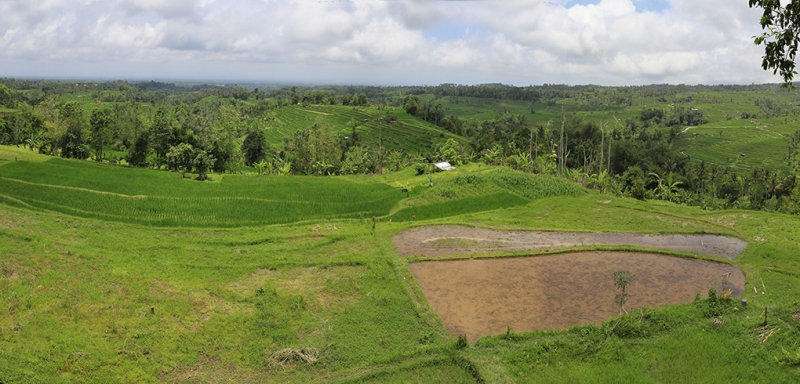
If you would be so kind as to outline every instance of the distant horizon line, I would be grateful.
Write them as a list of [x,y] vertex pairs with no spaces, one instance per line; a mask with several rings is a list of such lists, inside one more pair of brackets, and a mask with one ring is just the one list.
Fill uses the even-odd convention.
[[3,75],[2,80],[52,81],[104,82],[115,82],[119,81],[139,83],[150,82],[201,85],[234,85],[294,86],[307,87],[342,86],[375,87],[393,88],[414,87],[462,86],[499,85],[519,88],[553,86],[582,87],[591,86],[609,88],[668,86],[708,86],[781,86],[783,83],[721,83],[715,84],[657,83],[634,85],[607,85],[587,83],[585,84],[549,83],[522,85],[510,84],[499,82],[487,82],[467,84],[461,83],[444,82],[437,84],[415,84],[397,85],[362,83],[337,83],[276,81],[262,80],[247,80],[241,79],[237,80],[188,78],[167,78],[141,77],[117,78],[113,77],[57,76],[11,76]]

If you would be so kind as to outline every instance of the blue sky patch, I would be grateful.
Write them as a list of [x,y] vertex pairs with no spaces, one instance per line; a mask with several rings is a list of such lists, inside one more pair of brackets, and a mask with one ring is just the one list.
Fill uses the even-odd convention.
[[423,35],[428,38],[432,37],[441,41],[456,40],[465,37],[467,29],[469,28],[470,32],[474,32],[474,28],[469,27],[465,25],[454,25],[446,23],[441,23],[430,29],[424,31]]

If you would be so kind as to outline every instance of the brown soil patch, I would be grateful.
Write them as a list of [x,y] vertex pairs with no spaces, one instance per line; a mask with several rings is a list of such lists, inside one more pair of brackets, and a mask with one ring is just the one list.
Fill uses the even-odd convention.
[[542,251],[553,249],[592,245],[630,245],[691,252],[733,259],[741,253],[748,244],[739,238],[713,235],[698,235],[676,234],[667,235],[649,234],[553,232],[530,231],[505,231],[457,226],[432,226],[415,228],[395,235],[392,240],[400,255],[436,256],[454,254],[468,254],[476,252],[485,252],[519,250],[537,250]]
[[799,323],[800,321],[800,310],[793,312],[794,319],[795,318]]
[[597,324],[606,319],[619,314],[619,308],[614,302],[614,296],[618,293],[612,279],[613,272],[624,269],[633,273],[639,278],[628,287],[630,298],[625,308],[655,307],[692,301],[697,293],[704,294],[712,284],[720,291],[723,287],[723,274],[731,273],[726,289],[731,289],[734,296],[740,297],[743,293],[745,277],[738,267],[712,262],[645,253],[621,252],[579,252],[568,254],[515,258],[473,259],[449,261],[411,263],[410,267],[432,307],[439,315],[447,329],[454,335],[466,334],[470,343],[483,336],[503,333],[509,325],[513,331],[524,331],[566,329],[576,325]]

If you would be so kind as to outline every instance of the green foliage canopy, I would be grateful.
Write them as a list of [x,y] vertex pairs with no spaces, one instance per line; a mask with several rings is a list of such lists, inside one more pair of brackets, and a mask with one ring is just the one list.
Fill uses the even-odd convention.
[[761,27],[767,31],[755,37],[755,44],[765,46],[765,54],[762,58],[762,69],[767,70],[772,69],[774,74],[780,73],[784,81],[784,86],[794,88],[792,81],[795,74],[795,59],[798,47],[798,37],[800,37],[800,1],[791,1],[783,7],[780,0],[749,0],[749,7],[763,8],[763,14],[760,20]]

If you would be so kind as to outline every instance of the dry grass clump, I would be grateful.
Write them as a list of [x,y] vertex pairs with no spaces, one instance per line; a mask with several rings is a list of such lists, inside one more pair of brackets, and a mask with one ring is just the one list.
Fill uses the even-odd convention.
[[273,353],[265,359],[271,367],[275,367],[279,366],[283,368],[296,362],[308,364],[312,364],[319,359],[319,351],[317,348],[309,347],[302,347],[304,348],[297,349],[289,348],[283,349]]

